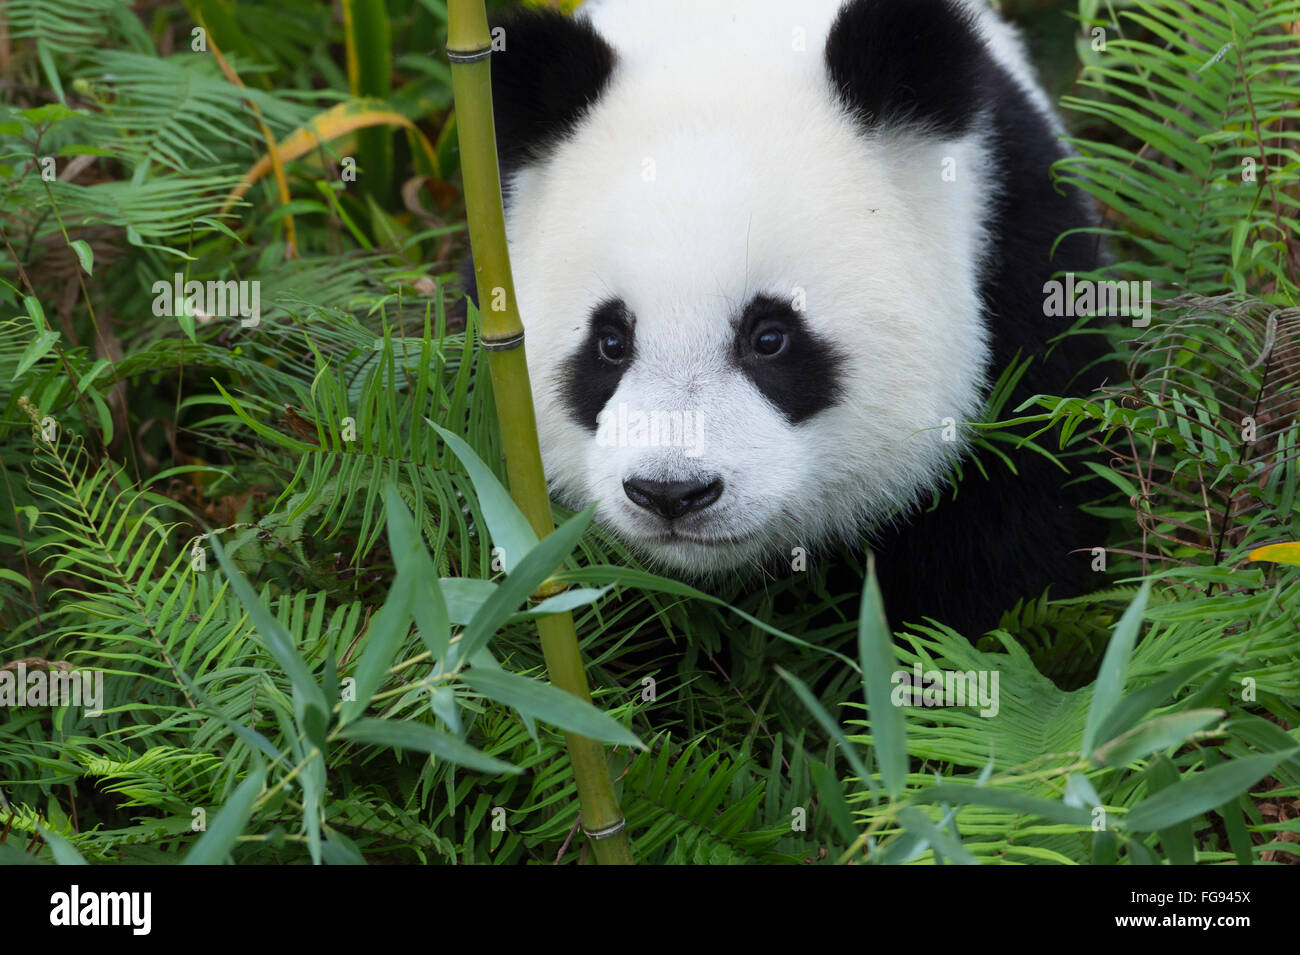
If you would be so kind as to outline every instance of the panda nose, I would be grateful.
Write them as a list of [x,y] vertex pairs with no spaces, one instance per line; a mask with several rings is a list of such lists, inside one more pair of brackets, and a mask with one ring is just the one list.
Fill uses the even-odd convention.
[[716,478],[708,482],[693,481],[662,482],[634,478],[623,481],[625,493],[636,504],[669,520],[675,519],[695,511],[703,510],[719,499],[723,489],[723,482]]

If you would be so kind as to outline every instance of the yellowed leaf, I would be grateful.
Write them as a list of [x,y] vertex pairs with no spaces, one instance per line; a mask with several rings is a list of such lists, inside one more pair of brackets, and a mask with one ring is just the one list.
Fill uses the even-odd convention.
[[1249,560],[1268,561],[1300,566],[1300,542],[1285,542],[1263,546],[1256,549],[1249,554]]
[[[314,117],[309,124],[295,131],[278,144],[277,151],[282,162],[289,162],[299,158],[326,142],[339,138],[362,128],[380,125],[398,126],[411,130],[433,165],[437,166],[436,152],[428,140],[415,124],[405,117],[387,108],[385,103],[372,100],[353,100],[338,105]],[[223,213],[247,193],[248,189],[272,169],[272,161],[269,155],[263,157],[251,168],[228,198],[223,208]]]
[[[251,109],[268,149],[268,159],[275,176],[278,195],[282,205],[287,205],[291,198],[286,176],[283,167],[283,161],[272,133],[263,121],[259,107],[251,100],[245,100]],[[209,39],[211,51],[219,64],[228,81],[242,88],[246,88],[242,80],[220,51],[214,40]],[[287,258],[297,258],[296,229],[292,215],[286,214],[283,218],[285,233]]]

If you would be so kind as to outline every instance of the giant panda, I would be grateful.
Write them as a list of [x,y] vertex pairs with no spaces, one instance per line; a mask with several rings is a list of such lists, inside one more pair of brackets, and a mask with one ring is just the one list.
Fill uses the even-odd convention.
[[545,467],[555,498],[574,509],[595,502],[597,519],[655,567],[695,580],[779,573],[797,553],[828,554],[844,543],[871,547],[892,623],[937,620],[968,634],[991,627],[1017,599],[1079,591],[1101,531],[1077,506],[1081,493],[1056,466],[1029,452],[983,476],[970,467],[954,496],[948,484],[967,451],[969,430],[953,425],[979,420],[992,383],[1017,355],[1033,357],[1011,404],[1037,393],[1063,394],[1095,358],[1095,346],[1045,315],[1044,286],[1054,274],[1093,267],[1092,239],[1061,234],[1091,221],[1084,201],[1054,186],[1048,167],[1064,153],[1061,129],[1013,30],[976,0],[590,0],[573,16],[523,11],[499,21],[491,72],[508,238]]

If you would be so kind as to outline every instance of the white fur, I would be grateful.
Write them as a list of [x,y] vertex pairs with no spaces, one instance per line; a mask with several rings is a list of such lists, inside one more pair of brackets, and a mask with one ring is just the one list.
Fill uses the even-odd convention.
[[[649,558],[696,574],[731,568],[856,532],[864,521],[886,519],[941,482],[961,444],[942,440],[943,420],[968,421],[977,415],[988,362],[988,341],[978,297],[983,210],[991,193],[981,126],[957,142],[902,134],[867,139],[834,101],[823,55],[826,35],[842,0],[596,0],[581,8],[619,56],[611,82],[590,114],[541,166],[526,168],[514,177],[508,232],[547,473],[560,500],[575,506],[598,502],[597,517]],[[757,292],[789,298],[806,294],[805,321],[847,357],[840,403],[792,426],[728,360],[734,317]],[[565,362],[585,339],[592,307],[613,296],[622,299],[635,317],[636,356],[607,408],[694,413],[704,422],[702,453],[694,457],[681,448],[605,447],[571,418],[562,398]],[[721,477],[726,487],[718,503],[673,525],[629,501],[621,485],[629,476],[672,481],[705,475]],[[1031,76],[1011,33],[990,28],[990,43],[1025,77]],[[955,161],[956,181],[942,179],[945,160]]]

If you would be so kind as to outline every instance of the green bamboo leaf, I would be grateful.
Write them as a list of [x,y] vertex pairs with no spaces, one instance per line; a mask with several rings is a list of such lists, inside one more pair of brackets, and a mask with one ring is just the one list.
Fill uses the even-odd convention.
[[1027,795],[1017,791],[975,786],[958,783],[940,783],[910,795],[912,801],[918,803],[950,803],[956,805],[981,805],[1010,810],[1042,818],[1050,822],[1089,828],[1092,821],[1091,813],[1082,808],[1068,806],[1064,803]]
[[1118,860],[1118,839],[1115,832],[1109,829],[1102,829],[1095,833],[1093,839],[1091,864],[1095,866],[1102,865],[1116,865]]
[[587,606],[597,601],[607,594],[611,588],[576,588],[548,598],[530,608],[515,615],[515,620],[567,612],[582,606]]
[[87,861],[75,847],[62,835],[42,825],[38,822],[36,827],[51,849],[55,862],[60,865],[89,865]]
[[426,418],[427,422],[449,446],[465,468],[479,500],[492,542],[504,551],[507,574],[513,570],[516,563],[539,543],[536,534],[509,494],[488,467],[464,440]]
[[930,846],[928,840],[916,830],[906,829],[894,838],[881,850],[872,856],[872,861],[882,865],[897,865],[904,864],[917,860]]
[[[484,603],[498,590],[498,585],[491,581],[469,578],[445,578],[440,581],[448,610],[450,621],[457,625],[467,625]],[[593,603],[605,596],[612,588],[607,586],[599,588],[574,588],[548,598],[533,606],[512,614],[509,620],[514,621],[530,619],[534,617],[565,612]]]
[[644,590],[689,598],[723,608],[760,630],[793,645],[827,654],[854,670],[860,669],[858,662],[846,655],[809,642],[773,626],[769,623],[714,596],[675,580],[635,568],[611,565],[587,565],[574,570],[564,570],[555,574],[555,580],[633,587]]
[[646,749],[633,732],[593,705],[551,685],[518,674],[474,666],[464,674],[464,681],[476,691],[491,699],[563,729],[591,739]]
[[1235,270],[1241,271],[1241,258],[1246,239],[1253,224],[1249,218],[1243,218],[1233,226],[1230,247],[1230,262]]
[[[1251,865],[1255,862],[1252,841],[1246,825],[1243,803],[1248,800],[1248,796],[1241,796],[1226,802],[1214,810],[1223,820],[1231,848],[1239,865]],[[1208,748],[1205,752],[1205,764],[1208,769],[1223,763],[1223,759],[1217,751]]]
[[91,275],[93,268],[93,251],[90,245],[84,240],[79,239],[70,241],[70,245],[76,254],[81,266],[87,275]]
[[1126,838],[1124,843],[1128,850],[1128,860],[1130,865],[1153,866],[1159,863],[1151,849],[1141,840],[1134,838]]
[[1299,747],[1279,752],[1257,754],[1232,760],[1186,777],[1139,802],[1123,817],[1122,826],[1131,832],[1148,832],[1166,828],[1199,815],[1245,793],[1256,783],[1267,776],[1283,761],[1300,752]]
[[273,443],[299,454],[313,454],[320,450],[318,446],[305,443],[279,431],[254,418],[239,401],[229,394],[220,383],[213,379],[212,383],[227,401],[240,419],[257,434]]
[[354,842],[335,829],[322,844],[322,857],[325,865],[348,865],[361,866],[367,864],[364,857]]
[[353,741],[425,753],[458,765],[481,772],[495,775],[504,773],[519,774],[523,772],[521,768],[490,756],[451,735],[419,722],[375,719],[362,719],[350,724],[339,731],[339,737]]
[[1101,799],[1089,779],[1081,773],[1072,773],[1067,780],[1063,801],[1067,806],[1091,809],[1102,805]]
[[462,731],[462,722],[460,718],[459,707],[454,691],[451,687],[444,685],[435,685],[430,688],[430,706],[433,713],[446,724],[453,733],[460,735]]
[[465,626],[499,587],[495,582],[473,578],[442,578],[439,582],[451,624]]
[[[1275,723],[1257,716],[1244,714],[1233,718],[1227,726],[1233,735],[1254,747],[1266,751],[1272,751],[1289,749],[1296,744],[1296,740]],[[1300,758],[1290,757],[1277,767],[1279,777],[1294,784],[1300,783]]]
[[1182,744],[1190,735],[1222,719],[1226,712],[1218,709],[1198,709],[1169,714],[1155,718],[1104,744],[1091,755],[1096,765],[1117,767],[1125,766],[1152,753]]
[[808,764],[811,777],[819,796],[819,802],[826,810],[845,844],[851,844],[857,837],[857,831],[840,782],[827,766],[815,760],[809,759]]
[[[362,714],[388,675],[400,646],[409,633],[418,596],[419,581],[415,574],[399,572],[379,612],[372,620],[366,634],[366,644],[355,672],[355,697],[343,703],[340,719],[344,725],[354,720]],[[403,562],[413,561],[412,551],[402,558]],[[420,546],[417,538],[412,545]]]
[[58,333],[52,330],[45,330],[36,334],[23,352],[19,360],[15,371],[10,380],[16,381],[35,364],[48,354],[60,337]]
[[468,624],[462,636],[462,658],[469,658],[492,637],[539,586],[559,568],[564,559],[570,555],[590,522],[594,511],[593,504],[556,529],[524,556],[506,578],[480,607]]
[[[1156,832],[1161,848],[1172,865],[1194,865],[1196,860],[1194,825],[1191,820],[1181,820],[1159,828]],[[1150,761],[1144,775],[1149,795],[1154,795],[1178,783],[1180,778],[1178,770],[1168,758],[1159,754]]]
[[258,763],[238,787],[182,861],[183,865],[218,865],[225,860],[243,832],[265,783],[266,772],[264,767]]
[[1097,738],[1101,740],[1112,740],[1133,728],[1147,713],[1170,700],[1173,695],[1188,682],[1200,674],[1221,664],[1225,658],[1221,656],[1208,656],[1187,662],[1177,667],[1147,686],[1125,696],[1103,722],[1097,733]]
[[790,685],[799,699],[810,712],[818,723],[840,748],[851,769],[875,797],[879,791],[872,776],[853,745],[845,736],[839,725],[835,722],[808,688],[800,679],[779,666],[775,666],[776,673]]
[[96,390],[91,390],[85,393],[90,399],[95,409],[97,419],[103,439],[107,443],[112,442],[114,431],[112,413],[100,392]]
[[938,826],[918,809],[908,807],[901,810],[899,814],[899,822],[906,830],[917,834],[931,847],[937,856],[960,865],[979,865],[978,861],[962,844],[958,839]]
[[1129,662],[1150,593],[1150,581],[1144,583],[1117,624],[1107,647],[1093,690],[1093,696],[1086,719],[1081,751],[1088,754],[1093,750],[1098,729],[1119,703],[1126,680]]
[[25,296],[23,300],[25,309],[32,321],[38,332],[43,332],[47,330],[47,323],[42,306],[38,298],[31,296]]
[[892,636],[886,620],[881,593],[874,571],[874,557],[869,557],[867,578],[861,599],[858,632],[859,657],[865,694],[868,705],[873,742],[883,784],[891,797],[897,798],[904,789],[908,765],[905,726],[901,709],[893,705],[891,675],[898,667]]
[[300,654],[289,631],[271,614],[249,582],[228,557],[218,536],[214,534],[209,539],[222,569],[253,624],[256,632],[268,652],[288,677],[300,701],[299,720],[306,719],[305,709],[315,711],[315,719],[326,719],[331,708]]
[[385,490],[387,523],[390,546],[398,574],[409,577],[415,591],[412,609],[421,638],[435,661],[444,659],[450,643],[451,623],[447,606],[435,567],[413,518],[394,485],[389,484]]

